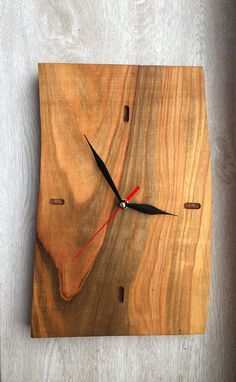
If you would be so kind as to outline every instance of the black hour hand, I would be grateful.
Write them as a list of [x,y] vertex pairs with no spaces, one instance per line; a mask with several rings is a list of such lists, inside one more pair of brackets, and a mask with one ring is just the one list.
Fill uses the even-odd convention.
[[138,211],[146,214],[153,215],[160,214],[176,216],[176,215],[171,214],[167,212],[161,210],[151,205],[147,204],[141,204],[131,203],[127,203],[127,207]]
[[107,182],[113,191],[115,195],[119,202],[123,201],[122,200],[120,195],[113,181],[105,164],[103,161],[96,152],[85,135],[84,135],[88,143],[96,161],[97,165],[102,173]]

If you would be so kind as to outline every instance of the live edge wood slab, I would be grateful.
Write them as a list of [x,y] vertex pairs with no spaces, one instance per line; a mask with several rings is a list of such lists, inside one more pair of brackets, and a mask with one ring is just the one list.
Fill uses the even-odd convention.
[[[41,128],[41,165],[37,228],[38,235],[35,252],[31,336],[38,337],[117,335],[190,334],[204,333],[207,320],[210,276],[211,234],[211,177],[203,70],[199,67],[169,67],[145,66],[65,64],[39,64],[39,77]],[[93,146],[107,165],[120,192],[124,198],[139,184],[140,188],[132,201],[152,204],[177,216],[156,215],[150,216],[129,210],[121,211],[72,264],[71,259],[117,207],[114,196],[97,167],[84,135],[88,137]]]

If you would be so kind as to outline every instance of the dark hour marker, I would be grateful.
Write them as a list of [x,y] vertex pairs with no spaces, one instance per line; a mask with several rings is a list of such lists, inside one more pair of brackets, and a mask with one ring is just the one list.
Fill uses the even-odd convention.
[[124,302],[124,287],[120,286],[119,288],[119,292],[118,296],[119,298],[119,302],[122,303]]
[[124,106],[123,118],[124,122],[129,122],[129,106],[127,105]]
[[188,202],[184,204],[184,208],[189,209],[200,209],[201,207],[200,203]]
[[56,205],[64,205],[65,202],[64,199],[49,199],[49,204]]

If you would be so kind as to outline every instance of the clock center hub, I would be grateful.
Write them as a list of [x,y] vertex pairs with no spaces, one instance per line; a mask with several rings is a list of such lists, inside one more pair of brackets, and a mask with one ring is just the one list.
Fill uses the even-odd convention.
[[119,207],[122,209],[126,209],[127,207],[127,202],[124,200],[123,200],[119,203]]

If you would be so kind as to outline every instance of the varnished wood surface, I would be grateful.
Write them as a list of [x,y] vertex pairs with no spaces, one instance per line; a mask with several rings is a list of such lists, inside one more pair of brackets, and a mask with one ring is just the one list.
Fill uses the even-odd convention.
[[[16,2],[7,1],[0,3],[3,9],[1,23],[1,95],[1,134],[0,165],[1,189],[0,218],[1,242],[1,380],[5,382],[80,381],[109,381],[235,382],[235,228],[236,224],[235,217],[235,104],[234,89],[235,85],[235,1],[224,2],[217,0],[191,2],[179,0],[163,3],[150,0],[140,1],[93,2],[83,1],[57,2],[40,0]],[[207,334],[198,336],[116,337],[34,340],[30,338],[31,297],[35,240],[36,205],[37,200],[40,150],[37,77],[38,73],[37,63],[46,62],[80,62],[181,65],[203,65],[205,69],[209,126],[213,165],[213,201],[214,223],[211,294]]]
[[[203,70],[199,67],[179,67],[49,64],[39,64],[39,79],[41,126],[41,170],[37,228],[38,234],[32,317],[32,336],[37,337],[96,335],[135,335],[204,333],[206,324],[209,294],[211,247],[211,174],[205,99],[205,88]],[[116,199],[98,169],[84,135],[85,133],[107,165],[123,197],[127,196],[138,184],[140,189],[133,199],[138,203],[147,202],[178,216],[159,215],[149,216],[131,210],[121,211],[72,264],[71,259],[83,245],[99,228],[116,207]],[[196,210],[186,209],[185,204],[188,200],[198,202],[202,208]],[[52,264],[44,259],[49,255],[58,270],[58,280],[53,279]],[[52,197],[64,199],[64,205],[51,205]],[[124,288],[124,302],[119,301],[119,287]],[[124,108],[129,108],[129,117],[124,118]]]

